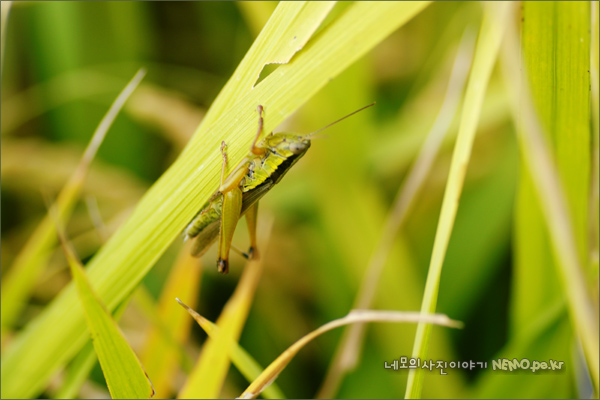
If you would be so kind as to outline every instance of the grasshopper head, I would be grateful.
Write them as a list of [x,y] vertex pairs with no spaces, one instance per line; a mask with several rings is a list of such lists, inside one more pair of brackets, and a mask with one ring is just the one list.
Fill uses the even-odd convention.
[[265,138],[266,146],[273,151],[281,154],[290,153],[293,155],[298,155],[304,153],[310,146],[310,139],[304,136],[290,133],[276,133]]

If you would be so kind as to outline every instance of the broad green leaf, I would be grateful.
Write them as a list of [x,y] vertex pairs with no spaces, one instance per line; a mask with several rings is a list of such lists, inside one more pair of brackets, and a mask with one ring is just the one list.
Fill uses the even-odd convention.
[[[503,29],[509,9],[508,3],[486,3],[486,9],[479,36],[472,68],[465,95],[460,127],[449,173],[434,243],[421,309],[422,313],[434,313],[436,308],[442,268],[455,219],[474,140],[481,109],[488,82],[495,64],[503,33]],[[412,356],[415,358],[426,359],[432,326],[420,323],[417,329]],[[423,384],[423,369],[410,370],[406,392],[406,398],[420,398]]]
[[434,314],[430,315],[413,312],[387,311],[375,310],[353,310],[346,317],[331,321],[299,339],[287,349],[263,371],[261,375],[248,386],[248,388],[238,397],[243,399],[252,398],[256,398],[267,386],[271,384],[299,351],[308,343],[320,335],[338,327],[351,324],[369,322],[387,322],[422,323],[439,325],[449,327],[458,328],[462,327],[462,323],[449,319],[446,315]]
[[[257,361],[243,348],[238,343],[231,341],[229,348],[229,355],[233,363],[236,367],[249,382],[253,381],[259,376],[263,369]],[[197,322],[210,338],[214,339],[220,334],[218,326],[200,315],[178,299],[176,299],[188,312]],[[264,390],[263,397],[271,399],[283,399],[285,397],[277,385],[273,384]]]
[[[590,4],[582,2],[569,3],[559,2],[537,3],[527,2],[523,5],[522,42],[523,62],[538,115],[547,135],[547,140],[552,143],[559,171],[567,196],[574,224],[579,255],[582,260],[587,253],[587,231],[590,172],[589,91],[589,42]],[[516,255],[513,309],[514,313],[513,327],[522,326],[559,297],[560,283],[557,277],[546,227],[531,173],[526,169],[521,179],[517,200],[515,241]]]
[[[565,71],[552,71],[554,82],[545,81],[549,85],[559,82],[570,85],[568,89],[556,86],[555,93],[548,94],[547,88],[536,87],[536,81],[542,77],[531,80],[532,91],[528,85],[521,86],[519,95],[513,85],[508,85],[515,119],[519,124],[519,137],[524,163],[531,176],[532,190],[537,198],[547,231],[538,229],[537,225],[521,223],[539,236],[537,245],[543,242],[541,233],[548,232],[557,275],[558,289],[566,295],[571,325],[581,343],[595,392],[598,393],[599,379],[598,316],[589,293],[581,260],[588,258],[580,253],[587,244],[578,243],[580,223],[577,217],[588,210],[571,210],[579,202],[578,195],[589,190],[589,182],[585,188],[575,188],[564,179],[577,181],[578,177],[564,177],[568,170],[571,174],[580,166],[580,160],[571,162],[550,144],[562,143],[571,134],[552,130],[570,118],[580,118],[587,113],[580,110],[564,116],[558,109],[550,112],[542,108],[538,115],[536,109],[545,104],[564,104],[563,94],[575,103],[588,105],[589,100],[582,101],[581,96],[589,96],[589,91],[581,89],[581,84],[588,76],[583,77],[578,67],[571,77],[565,77]],[[547,20],[536,22],[541,32],[553,35],[547,27],[562,27],[562,35],[555,41],[550,41],[549,46],[554,46],[554,50],[543,50],[543,52],[563,52],[570,57],[565,62],[555,63],[554,56],[545,57],[551,63],[537,65],[542,73],[545,68],[552,70],[556,67],[567,68],[572,64],[585,68],[579,59],[589,55],[589,47],[579,45],[587,40],[583,36],[570,37],[569,33],[574,27],[567,20],[589,23],[589,19],[581,18],[582,14],[589,12],[589,4],[550,3],[550,8],[557,20],[553,23]],[[506,42],[503,70],[508,81],[520,73],[529,79],[531,72],[519,65],[520,56],[516,50],[516,38]],[[582,122],[573,120],[573,130],[579,130],[579,135],[584,135],[587,139],[573,138],[574,143],[565,146],[574,151],[584,151],[589,145],[589,121],[585,129]],[[580,156],[589,163],[589,154]],[[552,272],[543,270],[542,274],[551,276]],[[537,97],[542,93],[552,98]],[[560,7],[560,16],[555,15],[559,9],[553,7]],[[582,173],[589,177],[589,169]],[[570,127],[562,126],[569,131]],[[586,29],[582,34],[589,33]]]
[[[599,5],[598,1],[591,1],[591,8],[592,27],[591,43],[590,76],[591,84],[593,125],[592,140],[592,180],[590,206],[591,213],[589,217],[591,224],[591,236],[589,241],[592,245],[590,251],[590,275],[598,288],[599,275],[600,253],[600,219],[599,215],[600,205],[600,50]],[[596,299],[598,296],[598,289],[596,290]],[[597,301],[596,307],[599,306]]]
[[225,111],[235,103],[240,95],[247,94],[254,86],[264,66],[271,63],[287,63],[295,53],[302,48],[335,4],[333,1],[315,2],[299,2],[281,2],[278,6],[252,46],[234,73],[233,78],[228,81],[211,107],[203,124],[207,125],[213,123]]
[[[109,309],[113,309],[140,281],[173,240],[177,239],[182,230],[218,185],[221,161],[219,147],[223,139],[228,144],[230,165],[235,165],[242,160],[256,131],[256,107],[261,103],[265,108],[265,131],[270,131],[301,106],[332,79],[424,8],[428,2],[357,2],[351,4],[287,64],[279,67],[252,90],[248,88],[217,100],[220,105],[227,100],[231,107],[218,106],[217,111],[209,113],[184,152],[165,174],[153,185],[129,218],[90,262],[88,275],[100,298]],[[40,393],[53,374],[72,357],[85,342],[85,320],[75,306],[77,299],[70,285],[15,340],[5,353],[2,365],[2,394],[6,397],[30,397]],[[276,46],[277,38],[271,38],[272,43],[261,43],[261,46]],[[231,82],[238,80],[235,74]]]

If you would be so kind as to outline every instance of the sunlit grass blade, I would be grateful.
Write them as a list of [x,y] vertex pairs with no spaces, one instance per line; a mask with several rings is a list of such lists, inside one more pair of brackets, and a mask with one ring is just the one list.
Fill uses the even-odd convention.
[[[592,24],[590,70],[592,102],[593,130],[592,141],[592,180],[590,206],[591,213],[589,217],[591,234],[589,242],[591,243],[590,255],[591,273],[596,281],[596,292],[594,297],[598,300],[599,258],[600,234],[600,219],[599,215],[600,205],[600,97],[600,54],[599,9],[597,1],[591,1],[591,12]],[[596,305],[598,309],[598,302]]]
[[112,398],[135,399],[146,399],[154,396],[154,390],[141,364],[112,317],[98,298],[87,279],[84,269],[74,252],[69,245],[57,219],[56,221],[59,238],[65,252],[77,290],[78,296],[85,315],[95,351],[103,371]]
[[[202,349],[200,356],[193,370],[188,376],[184,386],[179,393],[178,398],[190,399],[197,398],[217,398],[229,370],[231,345],[238,341],[247,318],[263,268],[263,260],[255,260],[248,262],[234,293],[228,301],[217,321],[220,333],[216,338],[209,337]],[[266,237],[258,243],[261,249],[266,249],[272,225],[272,220],[268,221],[263,220],[259,225],[259,232],[266,232]]]
[[[66,376],[60,387],[51,397],[55,399],[74,399],[79,397],[78,394],[93,368],[98,359],[91,339],[81,350],[78,354],[68,366],[66,370]],[[114,320],[118,322],[129,304],[130,296],[116,309],[113,316]]]
[[[514,119],[519,121],[519,138],[524,162],[530,172],[535,191],[539,200],[543,217],[550,235],[551,245],[560,284],[566,296],[571,323],[581,343],[596,397],[598,393],[600,363],[599,354],[598,315],[595,311],[589,294],[576,240],[575,226],[569,211],[568,197],[563,189],[561,181],[560,167],[554,163],[551,151],[547,141],[543,125],[536,112],[533,97],[528,85],[522,85],[520,94],[514,85],[507,85],[513,106]],[[506,79],[512,79],[520,70],[518,48],[516,36],[516,28],[509,30],[510,35],[503,50],[503,73]],[[526,71],[522,73],[527,77]]]
[[[160,324],[154,324],[147,336],[141,358],[148,374],[152,379],[157,398],[168,398],[172,393],[172,384],[177,368],[178,361],[183,361],[178,347],[184,344],[189,334],[191,322],[187,315],[181,313],[179,309],[172,299],[177,296],[184,298],[191,304],[196,304],[202,276],[202,267],[198,259],[192,257],[190,253],[190,245],[182,247],[181,253],[170,273],[167,281],[161,293],[158,305],[155,310],[156,318],[160,320]],[[177,345],[172,345],[174,340]]]
[[[571,3],[553,2],[541,4],[528,2],[523,5],[522,35],[521,40],[523,67],[526,71],[527,80],[522,78],[522,82],[528,82],[536,110],[549,142],[567,198],[580,259],[587,258],[590,167],[590,147],[589,72],[589,43],[590,3]],[[554,272],[552,250],[532,173],[525,167],[519,183],[515,220],[515,274],[512,306],[514,331],[541,312],[546,304],[560,298],[561,286],[559,278]]]
[[[265,106],[265,131],[270,131],[307,101],[332,79],[423,9],[428,2],[357,2],[351,4],[287,64],[280,66],[246,95],[235,93],[235,99],[228,99],[233,105],[219,117],[207,115],[186,149],[178,159],[147,193],[130,217],[102,248],[90,262],[88,276],[107,308],[112,309],[136,286],[172,241],[179,237],[182,230],[217,187],[220,174],[220,143],[224,140],[228,146],[228,154],[231,165],[235,165],[242,160],[256,131],[256,108],[259,103]],[[72,288],[68,287],[16,339],[4,354],[2,365],[3,391],[7,397],[29,397],[40,393],[44,386],[59,367],[67,362],[85,342],[85,322],[82,314],[77,311],[67,314],[63,310],[74,309],[77,301]],[[270,45],[262,42],[261,46],[276,45],[276,38]]]
[[264,66],[271,63],[287,63],[293,55],[303,47],[335,4],[335,1],[314,2],[280,2],[267,23],[232,76],[213,103],[204,122],[207,126],[215,121],[230,107],[236,102],[239,96],[247,94],[254,86]]
[[[452,231],[470,157],[480,112],[489,79],[495,64],[503,33],[506,18],[509,14],[510,7],[506,2],[499,3],[487,3],[483,21],[479,35],[472,68],[465,95],[460,127],[450,169],[434,243],[421,309],[421,313],[435,313],[440,281],[443,263]],[[431,332],[431,326],[420,323],[417,329],[412,356],[415,358],[426,359],[428,344]],[[420,398],[423,382],[423,372],[420,368],[409,372],[405,398]]]
[[[263,369],[252,357],[248,352],[237,343],[232,341],[229,347],[229,355],[233,363],[236,367],[249,382],[254,381],[262,373]],[[176,300],[180,303],[197,322],[212,340],[219,335],[219,330],[218,326],[200,315],[177,298]],[[279,388],[275,383],[266,388],[262,394],[265,398],[274,399],[283,399],[285,397]]]
[[[19,313],[24,305],[35,282],[44,265],[47,256],[56,239],[52,219],[46,216],[29,239],[2,280],[1,301],[1,322],[2,330],[10,329]],[[94,133],[90,142],[83,155],[79,165],[61,191],[56,201],[59,217],[62,221],[67,219],[79,197],[83,183],[87,175],[89,167],[114,120],[126,101],[145,75],[145,71],[140,69],[116,99]]]
[[1,77],[2,65],[3,67],[5,44],[6,24],[12,3],[12,1],[5,1],[1,3],[1,13],[0,36],[0,75]]
[[[410,208],[416,200],[437,155],[443,139],[449,128],[458,107],[464,88],[464,84],[470,68],[474,44],[474,33],[466,30],[456,56],[445,98],[439,113],[416,160],[405,181],[398,193],[383,229],[382,238],[370,259],[353,307],[360,309],[367,309],[371,307],[374,299],[381,274],[396,237],[398,231]],[[335,397],[343,376],[355,367],[364,337],[365,326],[361,324],[354,324],[346,328],[328,370],[327,375],[316,398],[331,398]]]
[[413,312],[388,311],[372,310],[353,310],[345,317],[331,321],[317,329],[302,337],[286,350],[264,370],[262,374],[253,382],[249,386],[239,397],[242,398],[256,398],[271,383],[272,383],[298,352],[308,343],[320,335],[338,327],[350,324],[370,322],[388,322],[419,323],[434,324],[447,327],[458,328],[462,328],[462,322],[451,320],[446,315],[434,314],[430,315]]

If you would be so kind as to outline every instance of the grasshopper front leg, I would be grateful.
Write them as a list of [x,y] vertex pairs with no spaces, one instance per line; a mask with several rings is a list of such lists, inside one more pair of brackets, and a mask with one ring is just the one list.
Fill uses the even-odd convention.
[[[223,196],[223,201],[217,265],[219,273],[228,273],[228,259],[234,232],[241,214],[243,193],[240,187],[240,183],[249,171],[249,167],[248,158],[242,162],[241,166],[225,179],[225,170],[227,161],[226,148],[225,142],[222,142],[221,149],[223,160],[221,175],[221,184],[219,191]],[[248,259],[257,259],[258,255],[256,243],[256,230],[257,204],[253,204],[247,212],[247,219],[250,232],[251,246],[248,253]],[[251,155],[257,156],[264,154],[265,149],[257,146],[258,139],[263,129],[263,107],[258,105],[259,123],[257,133],[251,146]]]
[[242,202],[242,193],[239,184],[248,171],[248,165],[244,164],[230,175],[226,180],[224,176],[225,168],[227,162],[226,147],[225,142],[222,142],[221,151],[223,158],[221,177],[221,184],[219,191],[223,196],[223,202],[222,206],[217,265],[218,271],[225,274],[228,273],[229,262],[228,261],[233,235],[241,214]]

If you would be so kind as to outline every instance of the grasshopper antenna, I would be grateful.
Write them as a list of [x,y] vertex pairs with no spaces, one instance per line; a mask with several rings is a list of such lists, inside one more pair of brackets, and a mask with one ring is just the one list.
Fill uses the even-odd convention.
[[376,102],[374,102],[370,104],[350,113],[343,117],[327,125],[326,126],[304,136],[306,137],[310,137],[317,134],[330,127],[353,115],[359,112],[376,104]]

